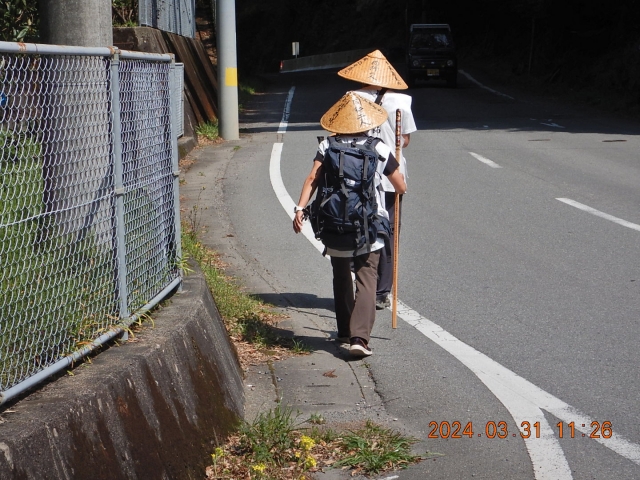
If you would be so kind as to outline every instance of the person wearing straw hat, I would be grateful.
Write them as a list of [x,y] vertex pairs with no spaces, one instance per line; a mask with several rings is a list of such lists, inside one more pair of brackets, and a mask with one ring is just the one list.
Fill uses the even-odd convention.
[[[378,49],[339,71],[338,75],[344,78],[364,84],[360,89],[354,90],[357,94],[382,106],[388,113],[387,121],[368,134],[382,139],[384,143],[390,146],[395,145],[396,120],[396,110],[401,109],[401,132],[402,136],[401,150],[409,145],[411,133],[417,130],[411,109],[412,98],[408,95],[393,91],[408,89],[407,85],[391,64]],[[392,289],[393,269],[393,254],[385,249],[381,255],[378,271],[379,276],[376,294],[376,309],[383,309],[390,306],[389,295]],[[395,190],[389,179],[383,178],[382,183],[385,199],[385,203],[390,219],[390,224],[394,226],[395,208]],[[407,178],[406,159],[402,153],[399,160],[401,173]],[[394,233],[392,229],[390,240],[392,247],[394,243]],[[400,206],[402,201],[402,196],[400,196]],[[400,222],[400,214],[397,222]]]
[[[330,256],[333,273],[333,288],[338,340],[344,342],[348,339],[350,344],[349,351],[354,357],[364,357],[372,354],[369,344],[370,335],[375,319],[375,299],[377,279],[377,270],[381,251],[384,250],[384,241],[379,238],[374,242],[356,250],[342,250],[326,247],[326,253]],[[381,107],[352,92],[348,92],[323,115],[320,122],[323,128],[335,135],[336,142],[364,145],[370,138],[367,132],[385,123],[387,118],[387,112]],[[380,141],[373,143],[379,156],[376,168],[376,184],[375,195],[378,215],[387,219],[387,214],[379,187],[381,178],[386,177],[398,192],[404,193],[406,186],[403,175],[390,147]],[[323,164],[326,151],[329,147],[329,139],[325,139],[319,144],[312,168],[303,185],[293,220],[293,229],[297,234],[302,230],[304,219],[304,210],[312,197],[323,175]],[[352,261],[356,280],[356,290],[354,295],[351,268]]]

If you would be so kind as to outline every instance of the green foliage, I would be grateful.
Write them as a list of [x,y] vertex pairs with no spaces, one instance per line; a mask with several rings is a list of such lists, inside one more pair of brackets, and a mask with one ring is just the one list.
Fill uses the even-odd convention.
[[12,224],[40,214],[43,188],[42,173],[42,166],[40,160],[41,146],[26,133],[14,133],[4,130],[0,130],[0,224]]
[[90,233],[80,239],[75,235],[56,232],[59,228],[51,222],[52,217],[45,214],[42,147],[29,133],[0,130],[0,252],[0,328],[4,333],[0,342],[0,389],[16,383],[33,372],[33,368],[46,366],[89,343],[112,322],[107,316],[117,313],[113,292],[113,257],[110,243],[99,245],[95,236]]
[[300,354],[308,354],[312,352],[313,351],[312,347],[304,343],[303,341],[294,338],[290,341],[292,342],[291,350],[293,353]]
[[309,423],[316,425],[322,425],[326,423],[326,421],[324,417],[320,414],[316,413],[312,413],[307,421]]
[[243,292],[241,287],[224,273],[217,255],[203,246],[198,240],[197,233],[200,227],[197,217],[199,209],[195,206],[189,216],[189,223],[183,223],[182,234],[182,246],[184,255],[188,255],[198,263],[216,300],[216,304],[226,324],[229,333],[259,347],[270,347],[284,343],[268,320],[274,316],[264,304],[257,299]]
[[217,120],[212,122],[206,122],[197,126],[196,129],[196,134],[204,137],[210,140],[215,140],[219,137],[218,122]]
[[252,423],[244,423],[240,428],[239,433],[240,437],[239,441],[240,447],[250,455],[253,462],[260,462],[271,463],[281,466],[292,460],[291,456],[297,441],[293,435],[296,417],[293,417],[292,409],[278,404],[275,409],[260,413]]
[[351,476],[368,475],[404,468],[425,458],[431,458],[433,454],[422,456],[412,455],[409,449],[417,441],[369,421],[361,429],[345,433],[326,426],[317,426],[325,421],[320,414],[314,414],[306,421],[313,424],[309,429],[294,425],[297,417],[292,415],[291,408],[277,404],[275,408],[259,414],[252,423],[245,422],[240,428],[237,436],[233,436],[229,444],[216,449],[212,455],[213,465],[207,469],[207,478],[227,479],[248,478],[276,480],[310,478],[306,472],[314,473],[327,467],[352,467]]
[[0,40],[5,41],[33,41],[37,39],[38,33],[38,15],[37,2],[30,0],[3,0],[0,4]]
[[257,77],[249,77],[244,79],[239,82],[238,91],[238,104],[239,111],[244,112],[249,99],[259,91],[265,91],[265,85],[263,81]]
[[112,22],[114,27],[134,27],[138,25],[138,0],[112,0]]

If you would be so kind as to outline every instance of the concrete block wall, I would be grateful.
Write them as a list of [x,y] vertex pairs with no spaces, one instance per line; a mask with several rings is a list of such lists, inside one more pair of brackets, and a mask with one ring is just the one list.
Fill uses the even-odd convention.
[[244,395],[241,370],[235,352],[202,274],[193,274],[185,279],[183,292],[173,296],[169,304],[154,315],[155,327],[148,326],[132,340],[120,346],[114,346],[94,357],[89,364],[76,368],[73,376],[62,376],[0,413],[4,421],[0,426],[0,479],[82,479],[102,480],[137,479],[141,480],[204,478],[204,470],[216,445],[223,442],[243,415]]

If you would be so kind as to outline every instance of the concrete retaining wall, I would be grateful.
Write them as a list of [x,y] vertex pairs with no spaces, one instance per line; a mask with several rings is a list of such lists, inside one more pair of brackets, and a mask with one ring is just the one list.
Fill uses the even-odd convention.
[[283,60],[280,71],[281,73],[294,72],[344,67],[352,63],[370,53],[373,49],[369,48],[367,49],[355,50],[331,53],[302,57],[294,59]]
[[74,376],[63,376],[1,413],[4,422],[0,425],[0,479],[105,479],[201,479],[214,447],[229,434],[243,413],[244,395],[241,370],[233,347],[204,280],[200,274],[193,274],[185,279],[183,292],[172,297],[170,304],[154,315],[155,326],[146,328],[131,341],[101,353],[88,364],[75,369]]

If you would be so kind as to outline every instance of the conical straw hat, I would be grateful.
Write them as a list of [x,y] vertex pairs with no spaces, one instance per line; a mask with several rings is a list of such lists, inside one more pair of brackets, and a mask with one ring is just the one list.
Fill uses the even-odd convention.
[[361,59],[339,71],[338,75],[351,80],[360,82],[365,84],[400,90],[408,88],[407,84],[380,51],[377,50],[370,53]]
[[385,109],[351,91],[348,92],[325,113],[320,121],[323,128],[330,132],[341,134],[345,134],[365,132],[381,125],[387,120],[387,113]]

